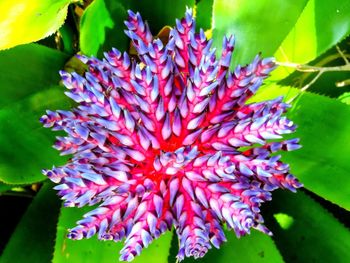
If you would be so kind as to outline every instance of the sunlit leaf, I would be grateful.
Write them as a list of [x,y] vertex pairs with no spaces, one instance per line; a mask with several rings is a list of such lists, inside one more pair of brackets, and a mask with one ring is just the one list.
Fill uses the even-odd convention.
[[1,16],[0,17],[0,50],[9,48],[18,45],[37,41],[50,35],[56,31],[63,23],[67,15],[67,11],[68,5],[75,0],[18,0],[14,1],[8,0],[2,0],[0,3]]
[[66,55],[38,45],[26,45],[9,50],[0,52],[0,63],[1,67],[0,76],[0,82],[2,86],[0,93],[0,140],[1,144],[0,153],[0,181],[10,184],[28,184],[46,179],[41,173],[41,169],[50,167],[54,164],[58,164],[64,160],[59,156],[56,150],[51,147],[54,141],[54,134],[48,130],[43,128],[38,119],[44,114],[46,109],[59,109],[66,108],[69,104],[69,99],[66,98],[63,92],[64,88],[60,86],[53,86],[59,80],[58,70],[63,67]]
[[[350,34],[350,22],[349,18],[350,8],[350,1],[346,0],[331,1],[327,0],[309,0],[304,10],[296,23],[275,54],[276,59],[283,62],[287,61],[304,64],[314,59],[339,42],[348,35]],[[294,71],[290,68],[281,67],[272,74],[274,79],[281,79],[287,76]]]
[[[334,262],[345,263],[349,261],[350,255],[350,232],[330,214],[315,201],[301,191],[295,194],[284,191],[276,191],[273,195],[272,203],[267,205],[268,207],[265,214],[266,223],[274,233],[273,237],[282,255],[287,262],[299,263],[310,262]],[[286,223],[281,219],[281,215],[290,220],[288,227],[282,224]],[[277,219],[279,214],[280,220],[275,220]]]
[[[52,257],[54,240],[55,238],[55,226],[57,221],[60,204],[59,200],[56,196],[51,183],[45,183],[42,188],[32,202],[17,227],[0,258],[0,263],[12,263],[35,262],[50,262]],[[11,216],[8,214],[2,213],[2,216]]]
[[239,0],[235,1],[225,0],[215,0],[213,10],[213,30],[214,46],[220,48],[222,44],[222,37],[226,35],[235,35],[236,39],[236,49],[234,53],[234,64],[245,64],[251,61],[255,55],[262,51],[262,56],[272,56],[276,51],[295,23],[307,2],[307,0],[286,1],[282,0],[256,1],[251,1]]
[[[67,229],[74,227],[76,222],[82,218],[83,214],[91,210],[91,206],[86,208],[61,208],[61,215],[58,222],[57,233],[53,263],[93,263],[97,262],[102,263],[119,262],[119,252],[123,246],[123,242],[101,241],[94,237],[77,241],[71,240],[67,238]],[[171,233],[169,231],[153,242],[150,246],[142,251],[141,255],[135,258],[133,262],[139,263],[144,262],[165,263],[167,261],[171,240]]]
[[346,104],[350,105],[350,92],[347,92],[345,93],[340,96],[339,97],[338,99],[342,102]]

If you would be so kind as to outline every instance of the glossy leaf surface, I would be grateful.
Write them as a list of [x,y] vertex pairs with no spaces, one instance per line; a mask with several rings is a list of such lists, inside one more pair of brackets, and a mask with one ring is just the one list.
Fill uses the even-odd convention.
[[[275,54],[276,60],[284,62],[291,62],[304,64],[313,60],[350,34],[350,22],[349,18],[350,8],[350,1],[309,0],[298,20]],[[281,79],[291,74],[294,70],[290,68],[281,67],[272,74],[274,79]]]
[[223,35],[235,35],[236,39],[236,49],[234,53],[234,65],[249,63],[260,51],[264,57],[273,55],[296,22],[308,0],[284,1],[277,0],[261,1],[251,1],[239,0],[235,1],[225,0],[215,0],[213,8],[213,30],[214,46],[221,48]]
[[10,48],[17,45],[24,44],[40,40],[54,33],[63,23],[67,15],[67,10],[68,6],[73,0],[27,0],[20,0],[16,1],[6,0],[1,0],[0,5],[1,14],[0,21],[0,50]]

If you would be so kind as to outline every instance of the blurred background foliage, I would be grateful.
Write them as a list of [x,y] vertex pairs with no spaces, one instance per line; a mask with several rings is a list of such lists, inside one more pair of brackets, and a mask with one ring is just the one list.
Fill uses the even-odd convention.
[[[205,258],[197,262],[243,262],[247,263],[266,262],[350,262],[350,158],[350,37],[350,0],[259,0],[255,1],[235,0],[89,0],[85,1],[63,0],[0,0],[0,8],[0,206],[1,212],[0,243],[0,263],[33,262],[75,262],[118,262],[120,243],[98,241],[94,238],[75,242],[66,238],[66,229],[72,227],[85,211],[84,209],[68,208],[61,209],[61,204],[51,185],[41,173],[41,169],[64,163],[66,159],[60,156],[51,146],[54,140],[53,133],[42,128],[38,120],[46,109],[65,109],[70,107],[72,102],[63,95],[64,87],[60,85],[58,71],[63,69],[81,72],[85,69],[73,56],[78,53],[99,57],[112,47],[132,52],[129,41],[123,31],[128,9],[139,11],[148,22],[153,34],[157,35],[164,26],[173,26],[176,18],[181,18],[187,6],[193,8],[197,19],[197,28],[203,28],[212,39],[219,52],[223,35],[235,34],[236,46],[232,67],[250,62],[257,53],[261,52],[264,57],[275,56],[280,65],[254,100],[259,100],[284,95],[286,101],[293,101],[293,106],[288,115],[299,126],[296,136],[300,138],[303,149],[284,154],[283,159],[291,165],[293,172],[306,187],[295,194],[279,191],[274,193],[272,202],[263,205],[266,224],[274,233],[273,238],[256,232],[239,240],[231,233],[227,233],[228,241],[220,250],[212,249]],[[175,262],[177,243],[171,233],[167,233],[145,250],[134,262],[151,262],[158,263]]]

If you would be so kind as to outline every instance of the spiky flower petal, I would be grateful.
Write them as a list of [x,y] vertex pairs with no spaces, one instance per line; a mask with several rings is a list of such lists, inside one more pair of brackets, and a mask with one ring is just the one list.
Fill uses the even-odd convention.
[[218,248],[225,239],[222,227],[224,223],[239,236],[247,234],[252,227],[270,235],[269,230],[264,226],[260,210],[260,204],[271,199],[271,192],[277,188],[285,188],[293,191],[302,185],[289,172],[289,166],[280,161],[280,156],[272,154],[280,150],[293,150],[299,148],[297,139],[278,141],[284,134],[294,132],[295,126],[283,114],[288,107],[281,98],[252,104],[245,103],[257,90],[275,65],[271,58],[263,59],[257,56],[252,63],[244,67],[237,66],[233,73],[228,71],[234,46],[234,37],[224,38],[222,56],[218,59],[203,31],[196,33],[191,9],[187,11],[184,19],[176,21],[176,27],[171,30],[168,43],[164,44],[158,39],[153,39],[148,26],[137,13],[129,12],[126,34],[130,37],[138,54],[139,61],[115,49],[105,54],[105,60],[80,56],[80,59],[90,67],[83,77],[75,73],[61,72],[63,83],[68,88],[67,95],[79,104],[71,111],[49,111],[40,119],[45,127],[51,127],[55,130],[65,130],[67,137],[58,137],[55,146],[62,154],[73,154],[72,158],[66,165],[43,171],[51,180],[58,184],[55,188],[67,206],[80,206],[99,204],[97,208],[86,214],[69,233],[71,239],[89,238],[96,234],[101,239],[118,241],[125,238],[125,245],[121,252],[121,260],[130,261],[155,239],[174,226],[179,239],[179,260],[192,256],[196,258],[201,257],[213,246]]

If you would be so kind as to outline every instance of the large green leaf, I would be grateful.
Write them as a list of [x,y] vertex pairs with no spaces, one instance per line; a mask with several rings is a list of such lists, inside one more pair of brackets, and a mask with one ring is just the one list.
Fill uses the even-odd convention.
[[125,27],[123,22],[127,17],[126,9],[123,3],[126,1],[104,0],[94,0],[84,12],[80,24],[80,47],[82,52],[87,55],[102,56],[103,52],[107,51],[114,47],[118,48],[122,50],[127,50],[128,46],[128,41],[124,31]]
[[74,2],[74,0],[18,0],[14,1],[10,0],[1,0],[0,5],[1,14],[0,21],[0,50],[9,48],[17,45],[24,44],[36,41],[46,37],[55,32],[63,23],[66,17],[69,3]]
[[[122,241],[117,243],[111,241],[100,241],[95,237],[89,239],[85,239],[77,241],[71,240],[66,237],[67,233],[67,229],[74,227],[76,222],[82,218],[83,214],[91,210],[91,206],[84,208],[61,208],[61,215],[58,222],[57,233],[53,263],[93,263],[97,262],[102,263],[119,262],[119,252],[123,245]],[[142,251],[141,255],[135,258],[133,262],[139,263],[143,262],[166,263],[168,256],[171,240],[171,233],[168,232],[155,241],[147,248]]]
[[[286,152],[282,154],[284,160],[291,165],[292,172],[298,177],[305,187],[326,199],[333,202],[350,211],[350,179],[349,175],[350,165],[349,159],[350,153],[350,107],[340,101],[316,94],[305,92],[294,102],[293,108],[289,110],[288,117],[298,125],[297,132],[292,135],[292,137],[300,137],[302,148],[296,151]],[[271,85],[263,89],[254,100],[260,100],[275,97],[279,95],[288,95],[290,99],[300,91],[294,88],[273,86]]]
[[[286,61],[304,64],[314,59],[339,42],[345,37],[350,34],[350,21],[349,17],[350,9],[350,1],[346,0],[331,1],[327,0],[309,0],[299,19],[281,45],[275,55],[276,59],[280,61]],[[281,79],[287,76],[292,72],[291,68],[285,68],[281,67],[272,74],[275,79]]]
[[[220,249],[212,248],[202,259],[196,260],[192,258],[188,258],[183,261],[185,263],[193,263],[197,262],[202,263],[213,263],[211,262],[220,263],[239,263],[243,262],[248,263],[282,263],[284,262],[279,252],[272,239],[267,235],[257,231],[252,231],[251,234],[238,239],[232,231],[225,231],[225,234],[228,239],[228,241],[222,245]],[[171,252],[175,252],[174,255],[175,256],[177,252],[173,248]],[[173,263],[176,261],[171,259],[169,262]],[[175,235],[174,238],[178,238]]]
[[65,108],[70,100],[65,97],[63,87],[49,87],[58,82],[59,77],[58,70],[62,68],[67,57],[61,53],[42,46],[32,44],[14,48],[10,50],[0,52],[0,82],[2,86],[0,93],[0,140],[1,144],[0,153],[0,181],[10,184],[24,184],[36,182],[46,178],[41,174],[41,169],[49,167],[63,160],[59,156],[58,152],[51,148],[54,140],[54,134],[48,130],[43,128],[39,121],[40,116],[44,114],[46,109],[50,109]]
[[239,0],[233,1],[231,0],[214,0],[213,19],[214,19],[213,30],[214,45],[218,48],[221,47],[223,35],[235,35],[236,39],[236,49],[234,53],[234,64],[245,64],[251,61],[257,53],[262,52],[263,56],[272,56],[275,52],[294,25],[306,4],[307,0],[284,1],[284,0],[253,1]]
[[[18,225],[4,251],[0,259],[0,263],[13,263],[34,262],[38,263],[43,262],[50,262],[52,255],[55,236],[55,226],[57,222],[58,215],[60,204],[59,200],[55,195],[55,191],[52,190],[52,183],[45,183],[31,204]],[[7,215],[3,214],[3,216],[11,216]]]
[[273,194],[272,203],[268,205],[265,215],[266,223],[273,232],[275,241],[286,262],[300,263],[309,262],[331,262],[344,263],[349,262],[350,256],[350,231],[340,223],[311,198],[300,191],[296,194],[285,191],[278,191]]

